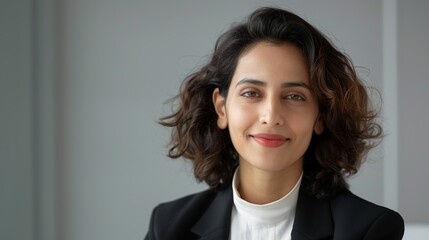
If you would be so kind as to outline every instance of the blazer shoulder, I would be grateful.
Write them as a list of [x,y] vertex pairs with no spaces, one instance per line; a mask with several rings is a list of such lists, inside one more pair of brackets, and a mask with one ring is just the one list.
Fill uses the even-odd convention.
[[359,197],[348,191],[339,194],[331,200],[331,208],[336,230],[343,230],[348,231],[348,234],[354,234],[351,236],[362,236],[355,239],[402,239],[404,231],[404,222],[400,214],[390,209],[373,203]]
[[216,192],[209,189],[201,192],[185,196],[169,202],[162,203],[155,207],[152,213],[150,222],[149,231],[145,239],[176,239],[177,236],[181,236],[190,240],[191,238],[189,230],[206,210],[216,195]]
[[195,210],[209,205],[211,199],[213,199],[216,193],[212,190],[208,189],[203,191],[185,196],[168,202],[161,203],[156,207],[159,212],[167,212],[171,218],[172,211],[178,215],[182,214],[191,208]]
[[356,195],[349,191],[345,191],[338,194],[333,198],[331,200],[331,206],[334,212],[352,214],[355,216],[366,215],[366,217],[376,217],[382,214],[387,213],[397,213],[392,210],[382,206],[376,204],[362,198]]

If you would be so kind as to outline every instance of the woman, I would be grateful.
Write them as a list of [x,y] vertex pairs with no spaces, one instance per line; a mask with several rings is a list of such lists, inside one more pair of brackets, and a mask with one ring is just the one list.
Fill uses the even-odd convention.
[[401,239],[404,231],[404,224],[400,214],[362,199],[349,192],[345,177],[356,173],[367,151],[373,147],[382,133],[381,127],[375,122],[376,112],[370,109],[369,98],[365,87],[356,74],[350,60],[333,46],[326,37],[304,20],[290,12],[274,8],[261,8],[252,13],[246,21],[231,28],[219,38],[209,63],[185,79],[178,97],[178,107],[174,113],[161,119],[160,124],[173,128],[169,158],[183,157],[192,160],[196,178],[209,184],[209,190],[160,205],[153,210],[149,231],[145,239],[374,239]]

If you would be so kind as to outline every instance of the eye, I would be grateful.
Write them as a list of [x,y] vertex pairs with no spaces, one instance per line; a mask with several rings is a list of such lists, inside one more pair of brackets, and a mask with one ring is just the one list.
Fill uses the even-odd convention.
[[242,93],[241,96],[249,98],[253,98],[260,97],[260,94],[254,91],[246,91]]
[[285,96],[284,99],[298,101],[305,101],[305,98],[302,96],[298,94],[289,94]]

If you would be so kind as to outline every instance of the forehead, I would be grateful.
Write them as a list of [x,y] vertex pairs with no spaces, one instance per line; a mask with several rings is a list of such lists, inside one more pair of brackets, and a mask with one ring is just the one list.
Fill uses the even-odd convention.
[[309,68],[305,58],[300,49],[294,45],[289,43],[282,43],[280,44],[268,42],[259,42],[250,47],[239,57],[232,81],[236,82],[244,78],[252,78],[264,81],[274,81],[272,80],[286,81],[297,80],[302,81],[308,84],[309,80]]

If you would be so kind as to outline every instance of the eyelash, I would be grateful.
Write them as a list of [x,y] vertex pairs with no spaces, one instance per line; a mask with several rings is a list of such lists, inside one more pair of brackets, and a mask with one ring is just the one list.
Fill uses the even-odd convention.
[[285,97],[283,98],[285,99],[299,101],[304,101],[305,99],[304,97],[298,94],[289,94]]
[[255,91],[246,91],[242,93],[241,96],[248,98],[251,98],[260,97],[261,95]]
[[[305,97],[299,94],[296,94],[292,93],[290,94],[285,95],[287,96],[282,97],[283,99],[288,100],[301,101],[305,101]],[[247,98],[258,98],[262,96],[257,92],[255,91],[244,91],[240,96]]]

